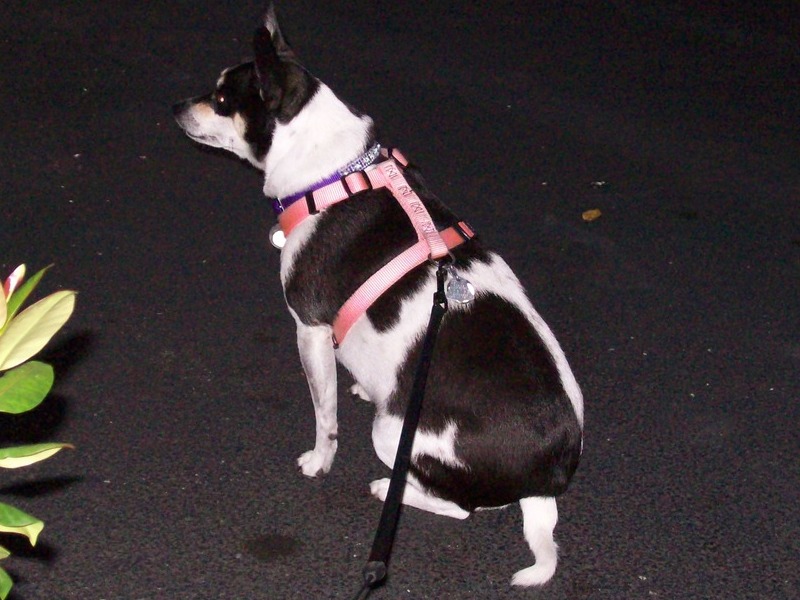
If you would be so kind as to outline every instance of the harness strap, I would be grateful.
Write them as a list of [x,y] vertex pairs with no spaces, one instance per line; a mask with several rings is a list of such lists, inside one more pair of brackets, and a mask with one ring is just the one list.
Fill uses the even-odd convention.
[[306,193],[303,201],[293,202],[278,214],[279,225],[286,236],[309,215],[315,214],[362,191],[387,187],[404,210],[417,233],[418,241],[393,259],[364,282],[339,310],[332,325],[332,338],[334,347],[338,347],[352,326],[378,298],[409,272],[428,260],[437,260],[447,255],[449,251],[475,235],[470,227],[463,221],[442,231],[438,231],[424,204],[402,174],[402,167],[408,166],[408,161],[398,150],[381,148],[380,152],[386,160],[371,166],[362,171],[357,171]]
[[376,167],[384,176],[386,185],[392,192],[398,202],[405,211],[416,231],[420,242],[424,242],[430,250],[429,258],[435,260],[443,257],[448,253],[448,249],[438,232],[430,215],[421,200],[403,176],[401,170],[392,158],[380,164]]
[[[387,180],[383,173],[373,165],[362,171],[357,171],[305,194],[305,200],[292,203],[278,214],[278,221],[284,236],[288,237],[289,233],[308,216],[321,211],[360,192],[387,186]],[[408,162],[404,155],[395,149],[380,148],[380,154],[387,159],[393,159],[404,167],[408,166]]]
[[[405,275],[418,266],[430,259],[430,248],[426,240],[422,239],[412,246],[394,258],[382,268],[367,279],[345,303],[338,312],[334,320],[332,336],[334,347],[338,347],[352,326],[378,298],[395,284]],[[463,221],[454,226],[437,233],[445,248],[445,255],[449,249],[453,249],[474,236],[473,230]]]
[[447,255],[449,251],[474,235],[468,225],[463,222],[459,223],[458,229],[452,227],[440,233],[436,228],[430,215],[419,197],[406,180],[394,158],[378,164],[376,170],[382,174],[385,183],[407,215],[418,235],[418,242],[394,258],[365,281],[339,310],[334,320],[332,335],[334,347],[338,347],[355,321],[385,292],[401,279],[407,273],[428,260],[437,260]]

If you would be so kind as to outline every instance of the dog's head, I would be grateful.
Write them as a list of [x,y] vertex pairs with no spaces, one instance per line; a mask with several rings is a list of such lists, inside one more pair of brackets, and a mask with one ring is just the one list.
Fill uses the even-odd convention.
[[265,172],[263,192],[267,197],[282,198],[308,188],[330,176],[361,155],[376,142],[372,119],[345,104],[324,84],[310,74],[299,62],[281,32],[271,4],[262,23],[255,33],[253,46],[255,59],[223,71],[214,90],[209,94],[187,100],[174,106],[173,110],[178,124],[193,140],[206,145],[227,150],[246,160]]
[[227,150],[263,170],[276,125],[291,121],[314,94],[320,83],[302,67],[281,32],[276,19],[274,9],[271,3],[261,27],[256,30],[254,37],[255,60],[226,69],[221,74],[213,91],[204,95],[188,99],[173,106],[173,112],[177,122],[190,138],[204,145]]

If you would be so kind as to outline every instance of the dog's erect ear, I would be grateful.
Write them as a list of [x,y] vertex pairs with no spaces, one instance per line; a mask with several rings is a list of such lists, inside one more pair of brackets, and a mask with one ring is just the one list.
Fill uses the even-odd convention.
[[305,97],[309,82],[309,78],[302,67],[297,63],[295,53],[289,46],[282,34],[278,25],[273,4],[271,3],[268,8],[263,21],[263,25],[256,30],[254,37],[255,67],[260,87],[261,95],[270,111],[277,111],[280,118],[289,118],[294,115]]
[[277,19],[275,11],[274,3],[271,2],[268,7],[263,20],[264,26],[270,33],[272,42],[276,52],[281,57],[295,59],[296,56],[284,37],[280,29]]
[[275,110],[280,104],[286,79],[286,66],[280,58],[272,41],[272,34],[265,25],[256,30],[254,36],[255,66],[262,97],[270,110]]

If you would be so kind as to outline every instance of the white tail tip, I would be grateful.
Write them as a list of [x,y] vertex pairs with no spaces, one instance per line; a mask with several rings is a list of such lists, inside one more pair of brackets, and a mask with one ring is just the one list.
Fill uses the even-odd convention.
[[515,573],[511,580],[511,585],[523,587],[540,586],[548,582],[554,574],[557,566],[557,560],[555,558],[551,561],[544,563],[537,558],[537,563],[534,565],[521,570]]
[[536,563],[532,566],[521,570],[514,574],[511,581],[511,585],[526,587],[543,585],[551,579],[555,572],[558,560],[557,553],[557,546],[553,538],[553,531],[558,519],[558,513],[555,499],[550,497],[532,497],[520,500],[520,505],[522,509],[524,534],[527,542],[536,559]]

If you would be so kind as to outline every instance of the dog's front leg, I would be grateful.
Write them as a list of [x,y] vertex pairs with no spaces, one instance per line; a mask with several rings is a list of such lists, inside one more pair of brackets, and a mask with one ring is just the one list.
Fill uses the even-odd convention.
[[302,364],[306,375],[313,402],[316,420],[316,440],[314,449],[304,453],[298,458],[298,465],[302,473],[309,477],[319,477],[329,472],[338,446],[337,439],[338,430],[337,421],[337,380],[336,361],[331,338],[331,329],[327,326],[308,326],[298,322],[297,333],[298,346]]

